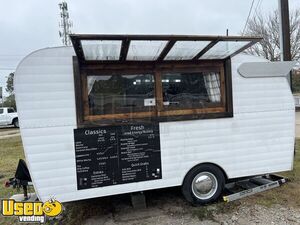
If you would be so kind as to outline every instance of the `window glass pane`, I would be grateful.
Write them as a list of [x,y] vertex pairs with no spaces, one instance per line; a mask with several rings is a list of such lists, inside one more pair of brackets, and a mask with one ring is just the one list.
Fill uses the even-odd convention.
[[0,109],[0,114],[3,114],[3,109]]
[[187,60],[191,59],[195,56],[202,50],[211,42],[208,41],[177,41],[173,47],[170,51],[165,58],[165,60]]
[[81,42],[85,59],[86,60],[119,60],[120,54],[121,45],[121,41],[107,41],[95,40],[97,41],[91,40],[82,40]]
[[130,44],[127,57],[127,60],[156,60],[165,46],[167,42],[168,41],[131,41]]
[[14,113],[14,109],[12,108],[8,108],[8,113]]
[[199,59],[221,59],[225,58],[229,56],[235,52],[249,43],[250,42],[244,41],[220,41],[215,45],[207,52]]
[[141,112],[145,112],[152,111],[152,106],[155,106],[154,91],[154,76],[151,74],[136,74],[134,75],[118,75],[96,76],[88,76],[88,95],[89,101],[90,115],[116,114],[120,113]]
[[210,104],[215,103],[220,103],[221,99],[220,90],[220,74],[217,72],[198,72],[196,73],[170,73],[162,75],[163,99],[164,106],[169,107],[173,106],[174,107],[183,109],[186,108],[201,108],[206,107]]

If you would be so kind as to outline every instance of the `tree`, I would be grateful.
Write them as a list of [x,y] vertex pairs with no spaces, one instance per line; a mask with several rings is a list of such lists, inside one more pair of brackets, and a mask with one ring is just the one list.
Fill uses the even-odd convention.
[[[267,16],[263,16],[261,13],[257,13],[256,16],[249,20],[246,28],[245,35],[250,36],[259,36],[264,39],[258,43],[247,50],[248,53],[255,55],[261,56],[272,61],[280,61],[280,47],[279,14],[277,10]],[[291,56],[293,60],[299,60],[300,58],[300,9],[296,9],[290,13],[290,24],[291,46]]]
[[5,98],[5,101],[3,102],[3,106],[6,107],[13,107],[15,110],[16,108],[15,96],[16,95],[12,94]]
[[13,83],[14,77],[14,73],[10,73],[7,80],[6,85],[6,90],[10,95],[14,93],[14,87]]
[[6,85],[6,90],[9,94],[9,96],[5,98],[3,105],[5,107],[12,107],[16,109],[16,104],[15,100],[14,87],[13,83],[14,79],[14,73],[10,73],[7,80]]

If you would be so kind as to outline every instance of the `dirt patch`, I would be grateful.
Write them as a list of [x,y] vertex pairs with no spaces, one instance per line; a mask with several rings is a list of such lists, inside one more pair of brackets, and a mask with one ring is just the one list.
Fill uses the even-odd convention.
[[[134,224],[138,225],[145,224],[143,225],[158,224],[170,224],[174,225],[185,224],[198,224],[215,225],[219,224],[228,225],[236,225],[241,224],[250,225],[259,224],[263,225],[268,224],[300,224],[300,210],[286,206],[276,205],[271,207],[267,207],[259,205],[251,205],[244,202],[238,205],[234,203],[219,203],[214,205],[199,207],[195,208],[187,205],[183,202],[177,204],[173,202],[175,200],[173,197],[173,201],[170,199],[166,202],[161,202],[162,207],[157,207],[151,206],[146,209],[134,209],[128,205],[119,205],[115,211],[94,217],[92,217],[83,222],[84,225],[90,225],[103,224],[108,225],[112,224],[129,225]],[[229,211],[220,212],[220,208],[225,209],[228,205]],[[234,204],[234,209],[229,209]]]
[[227,225],[236,224],[243,224],[252,225],[259,224],[263,225],[268,224],[288,224],[290,225],[295,224],[300,224],[300,210],[290,207],[279,205],[275,205],[271,207],[267,207],[259,205],[242,204],[237,210],[231,213],[216,214],[213,219],[223,224],[229,224]]
[[[130,200],[129,195],[123,195],[104,198],[100,198],[65,204],[66,208],[65,214],[68,215],[61,221],[61,224],[75,224],[94,225],[99,224],[110,225],[114,224],[119,225],[139,225],[162,224],[189,224],[218,225],[216,224],[231,225],[236,225],[243,224],[247,225],[285,224],[293,225],[300,224],[300,209],[296,207],[292,207],[286,204],[282,205],[277,204],[269,206],[264,206],[259,203],[255,204],[252,199],[246,198],[242,200],[228,203],[219,202],[205,206],[195,207],[186,202],[181,193],[180,188],[169,188],[167,189],[155,190],[146,192],[147,202],[148,206],[147,209],[134,209],[130,204]],[[77,208],[76,212],[82,216],[74,215],[77,220],[71,220],[72,216],[69,212],[75,204]],[[283,191],[282,187],[277,189]]]
[[148,207],[145,209],[134,209],[130,204],[130,199],[128,195],[126,195],[111,197],[109,201],[111,204],[111,211],[103,211],[104,213],[90,218],[82,222],[82,224],[87,225],[105,224],[106,225],[118,224],[127,225],[137,225],[168,224],[177,225],[186,224],[197,225],[195,224],[215,225],[219,223],[208,218],[201,220],[193,213],[195,208],[188,204],[182,196],[179,188],[169,188],[167,189],[155,190],[146,192]]

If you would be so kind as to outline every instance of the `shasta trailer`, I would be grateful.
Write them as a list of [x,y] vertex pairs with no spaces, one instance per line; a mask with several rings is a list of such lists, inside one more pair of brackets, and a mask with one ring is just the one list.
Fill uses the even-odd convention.
[[255,37],[147,35],[71,35],[73,47],[62,47],[41,49],[30,54],[20,63],[15,74],[15,90],[21,134],[27,163],[35,190],[40,200],[45,201],[53,196],[62,202],[176,186],[182,186],[183,193],[187,200],[194,203],[207,203],[219,197],[226,181],[230,179],[291,170],[293,164],[295,117],[294,101],[286,76],[294,65],[290,62],[270,62],[261,58],[240,53],[261,39]]

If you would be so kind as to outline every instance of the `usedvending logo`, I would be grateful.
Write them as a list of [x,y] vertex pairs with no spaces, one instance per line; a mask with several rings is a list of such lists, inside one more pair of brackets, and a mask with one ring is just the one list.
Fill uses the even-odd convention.
[[63,209],[62,204],[58,201],[54,199],[51,199],[43,203],[44,202],[20,202],[10,199],[5,199],[1,201],[1,212],[3,216],[17,216],[19,220],[19,222],[35,222],[44,223],[46,219],[46,216],[50,218],[54,218],[58,216],[62,213]]

